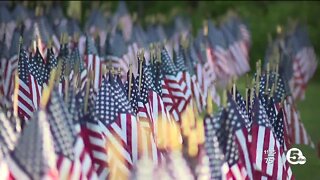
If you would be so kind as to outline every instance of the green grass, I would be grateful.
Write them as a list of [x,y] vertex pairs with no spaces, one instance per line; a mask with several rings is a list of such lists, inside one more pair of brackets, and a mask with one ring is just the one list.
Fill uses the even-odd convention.
[[[300,110],[302,122],[303,122],[308,133],[310,134],[311,138],[315,144],[316,148],[318,143],[320,140],[320,110],[319,106],[320,100],[320,83],[313,83],[309,85],[306,94],[306,99],[298,104],[298,109]],[[317,149],[313,149],[306,146],[298,145],[294,147],[298,147],[303,153],[307,160],[306,164],[302,165],[292,165],[293,172],[297,180],[298,179],[305,179],[312,180],[319,179],[320,175],[320,159],[317,155]]]

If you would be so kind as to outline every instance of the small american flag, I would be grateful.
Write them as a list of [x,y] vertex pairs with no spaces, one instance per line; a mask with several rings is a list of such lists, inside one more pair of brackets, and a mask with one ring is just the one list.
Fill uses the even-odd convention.
[[30,76],[28,68],[28,55],[26,50],[22,48],[20,50],[18,66],[19,80],[18,102],[18,113],[20,118],[23,119],[28,119],[32,116],[32,112],[34,111],[33,99],[32,98],[31,85]]
[[[167,87],[167,91],[162,91],[163,93],[163,97],[165,94],[164,102],[167,107],[169,112],[172,113],[175,120],[178,121],[180,120],[180,114],[184,111],[191,100],[192,91],[191,90],[187,85],[185,76],[183,72],[177,70],[175,66],[169,56],[167,51],[164,48],[161,52],[162,63],[162,67],[165,74],[164,79],[164,83]],[[171,99],[174,104],[168,104],[169,106],[166,105],[167,101],[166,98]]]
[[[282,159],[283,153],[280,148],[280,145],[275,136],[272,130],[272,126],[269,121],[265,109],[262,104],[260,100],[255,96],[252,114],[252,123],[253,121],[252,130],[252,142],[250,152],[255,170],[259,172],[264,176],[273,177],[273,178],[282,179],[283,177],[291,179],[291,173],[286,171],[287,169]],[[272,162],[268,161],[268,157],[266,160],[266,155],[268,156],[269,152],[273,154]]]
[[11,154],[10,158],[8,158],[8,163],[10,170],[10,176],[15,179],[23,178],[24,179],[58,179],[58,173],[56,167],[56,156],[54,152],[53,137],[50,131],[50,129],[46,114],[43,110],[40,110],[35,113],[30,121],[26,126],[21,135],[14,150]]

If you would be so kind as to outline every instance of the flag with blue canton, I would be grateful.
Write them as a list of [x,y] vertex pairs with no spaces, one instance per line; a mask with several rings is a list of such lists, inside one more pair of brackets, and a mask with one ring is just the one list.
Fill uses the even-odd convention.
[[284,118],[284,113],[282,108],[281,108],[276,117],[276,120],[273,125],[273,128],[275,135],[281,146],[285,146],[284,141],[285,143],[285,138],[288,138],[286,137],[285,136]]
[[53,137],[55,146],[55,149],[57,154],[61,154],[66,157],[67,157],[72,160],[74,159],[73,148],[73,144],[75,140],[75,138],[74,138],[76,134],[73,123],[71,117],[63,100],[61,96],[59,96],[56,86],[51,93],[51,96],[49,101],[47,105],[48,116],[48,120]]
[[191,76],[195,75],[195,65],[193,64],[194,62],[193,58],[192,58],[190,50],[192,45],[188,45],[190,46],[184,51],[185,62],[186,68],[189,73]]
[[61,61],[62,61],[61,63],[62,67],[61,65],[61,71],[60,82],[63,82],[65,74],[66,66],[69,60],[68,61],[69,55],[69,51],[67,45],[68,44],[62,44],[60,48],[60,49],[58,57],[58,62]]
[[21,179],[19,178],[28,179],[41,179],[45,178],[49,176],[54,179],[59,177],[52,177],[54,174],[57,176],[56,167],[56,157],[54,153],[54,148],[53,139],[47,119],[46,113],[43,111],[37,111],[34,115],[30,121],[26,126],[21,135],[14,150],[11,154],[12,161],[9,160],[10,173],[14,178]]
[[18,66],[19,86],[18,101],[18,109],[19,117],[22,119],[26,118],[30,118],[32,114],[34,108],[30,86],[30,75],[29,71],[28,66],[30,63],[28,61],[28,56],[27,51],[23,48],[20,49],[20,50]]
[[241,114],[250,133],[251,124],[251,121],[250,121],[246,106],[246,102],[238,90],[236,88],[236,92],[235,101],[240,114]]
[[154,90],[161,98],[162,96],[162,83],[164,74],[163,73],[163,69],[161,67],[161,62],[153,62],[155,63],[151,64],[151,70],[152,78],[155,90],[154,88]]
[[176,71],[187,71],[187,68],[185,64],[184,51],[184,49],[180,44],[179,48],[179,52],[177,53],[175,61],[174,61],[176,69],[178,70]]
[[98,54],[98,52],[96,48],[95,44],[92,38],[88,36],[86,36],[86,52],[87,50],[86,54]]
[[[233,100],[231,94],[228,93],[227,110],[228,115],[227,116],[227,122],[225,122],[225,128],[229,130],[229,137],[227,141],[226,150],[230,152],[225,154],[228,162],[230,166],[230,172],[227,174],[231,173],[233,177],[237,178],[238,174],[236,174],[234,168],[241,172],[240,175],[243,179],[249,177],[251,180],[253,177],[251,160],[249,154],[250,142],[248,136],[249,136],[249,132],[247,128],[249,120],[241,114],[236,102]],[[234,136],[233,137],[235,141],[231,142],[230,136]]]
[[13,124],[11,123],[9,118],[7,118],[7,116],[2,110],[0,113],[0,130],[1,128],[0,135],[0,162],[1,160],[1,156],[4,157],[11,151],[15,149],[17,138],[18,140],[19,135],[14,129]]
[[[270,178],[274,178],[281,179],[284,175],[290,179],[292,174],[290,173],[286,174],[285,169],[288,169],[285,164],[282,157],[285,156],[281,148],[279,142],[278,144],[276,138],[272,130],[272,126],[268,118],[266,111],[261,102],[257,97],[255,97],[253,106],[252,119],[253,124],[252,127],[252,140],[250,150],[251,155],[254,168],[257,172],[261,173]],[[267,163],[266,164],[268,153],[265,152],[269,152],[274,154],[273,163]],[[279,171],[273,172],[274,167]],[[264,140],[268,138],[268,141]]]
[[38,47],[37,47],[35,55],[31,58],[31,62],[29,64],[29,69],[31,74],[35,77],[37,81],[40,86],[43,86],[43,83],[47,83],[46,82],[49,78],[50,73],[48,69],[47,69],[43,59],[41,55]]
[[[239,156],[239,152],[235,134],[233,133],[236,129],[236,127],[241,127],[241,124],[235,122],[242,122],[236,119],[242,116],[235,116],[236,111],[237,113],[236,107],[233,107],[235,105],[233,102],[232,107],[229,101],[227,109],[222,110],[219,122],[220,123],[220,127],[217,131],[216,135],[217,135],[220,146],[221,149],[224,155],[225,160],[227,163],[224,168],[222,176],[227,178],[245,178],[244,174],[238,173],[240,174],[233,173],[236,172],[245,172],[245,170],[241,169],[244,167],[242,162],[240,161]],[[230,170],[232,169],[236,170],[234,171]]]
[[207,154],[209,158],[210,174],[212,179],[221,179],[222,177],[222,168],[221,168],[225,162],[224,154],[220,148],[220,144],[219,142],[217,133],[221,127],[220,120],[222,114],[222,110],[220,109],[213,117],[211,116],[206,116],[204,120],[205,134],[205,147]]
[[161,52],[161,57],[162,61],[161,62],[162,68],[163,70],[166,75],[173,75],[173,76],[177,75],[178,71],[175,66],[166,49],[164,47]]
[[[140,100],[143,104],[147,103],[148,99],[149,90],[151,90],[155,89],[153,82],[151,69],[150,65],[146,65],[146,60],[144,59],[142,63],[142,68],[141,83],[140,92],[139,97],[140,95],[139,102]],[[138,81],[139,81],[140,75],[140,63],[139,61],[138,67],[138,75],[136,79]],[[138,60],[140,61],[142,60]]]
[[52,70],[52,69],[56,68],[58,64],[57,58],[56,58],[52,48],[48,48],[47,51],[47,59],[46,57],[47,61],[46,66],[48,70],[49,74]]
[[121,88],[114,78],[113,75],[110,74],[108,79],[105,78],[97,95],[95,105],[95,120],[99,120],[105,124],[106,125],[108,125],[115,121],[116,119],[119,115],[119,113],[133,113],[133,111],[125,93]]

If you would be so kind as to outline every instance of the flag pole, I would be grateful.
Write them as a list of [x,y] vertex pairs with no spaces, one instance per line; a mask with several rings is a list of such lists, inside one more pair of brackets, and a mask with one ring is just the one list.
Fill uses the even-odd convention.
[[[69,84],[69,77],[71,68],[70,65],[71,65],[68,61],[66,64],[65,70],[64,68],[65,74],[64,72],[65,82],[65,87],[64,92],[65,90],[65,95],[64,100],[66,104],[68,101]],[[68,37],[67,33],[64,33],[63,43],[66,44],[68,43]]]
[[222,97],[222,104],[223,108],[226,108],[227,106],[227,90],[223,90],[222,94],[223,92]]
[[85,97],[84,102],[84,113],[86,114],[88,110],[88,101],[90,88],[92,76],[94,76],[91,74],[93,74],[92,70],[89,70],[89,73],[86,85]]
[[153,63],[154,60],[154,46],[152,42],[149,47],[150,63],[153,64],[154,62]]
[[236,76],[234,76],[233,79],[233,83],[232,87],[233,93],[232,91],[234,101],[236,101]]
[[121,75],[121,71],[122,73],[121,68],[122,67],[118,67],[118,69],[117,73],[120,77]]
[[40,101],[40,106],[43,110],[45,108],[49,100],[50,94],[54,86],[55,82],[56,78],[57,80],[57,75],[61,70],[61,62],[59,62],[58,67],[53,69],[51,72],[50,79],[49,78],[48,86],[44,85],[44,87],[41,100]]
[[142,68],[144,57],[144,50],[143,48],[138,56],[141,56],[138,58],[140,66],[139,69],[139,92],[141,90],[141,86],[142,74]]
[[255,78],[252,79],[252,84],[250,94],[250,102],[247,104],[249,104],[251,109],[252,109],[252,105],[254,105],[252,103],[254,95],[255,85],[256,81],[255,83]]
[[128,99],[130,100],[131,95],[131,91],[132,77],[132,65],[130,62],[129,67],[129,80],[128,95]]
[[[18,118],[18,97],[19,85],[19,81],[18,70],[15,70],[15,85],[14,92],[13,101],[14,117]],[[18,58],[18,64],[20,61],[20,57],[21,49],[23,41],[23,39],[21,35],[19,38],[19,45],[18,49],[19,47]]]
[[160,63],[161,63],[161,50],[160,45],[158,45],[157,50],[157,60],[156,61]]
[[257,74],[256,79],[257,77],[256,82],[256,92],[257,98],[259,96],[260,84],[261,69],[261,60],[260,58],[256,64],[257,73],[256,76]]
[[266,95],[268,92],[269,82],[270,68],[270,63],[268,62],[266,66],[267,66],[266,69],[267,67],[266,72],[266,83],[265,91]]

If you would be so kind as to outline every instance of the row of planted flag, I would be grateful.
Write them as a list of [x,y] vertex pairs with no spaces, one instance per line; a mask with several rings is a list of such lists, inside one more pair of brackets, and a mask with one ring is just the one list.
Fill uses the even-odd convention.
[[[0,167],[5,179],[39,179],[43,178],[60,179],[148,179],[152,178],[161,179],[254,179],[258,178],[277,179],[292,179],[293,175],[284,153],[293,144],[313,145],[300,119],[290,87],[286,81],[281,58],[269,58],[263,73],[259,64],[251,87],[246,90],[244,99],[234,84],[231,89],[227,84],[233,76],[238,76],[249,70],[248,59],[250,41],[249,30],[234,16],[230,16],[229,20],[218,28],[208,21],[195,39],[191,38],[191,32],[180,33],[179,28],[174,28],[173,35],[164,37],[160,35],[161,24],[150,26],[152,36],[143,38],[142,28],[137,23],[133,25],[139,32],[134,41],[134,27],[129,37],[119,30],[107,35],[108,43],[102,44],[103,30],[94,25],[90,29],[100,29],[98,38],[94,39],[89,35],[81,37],[81,33],[69,39],[69,35],[63,35],[56,48],[53,41],[45,41],[41,38],[50,31],[44,27],[44,16],[39,16],[33,21],[37,41],[32,49],[26,50],[25,36],[19,43],[14,43],[18,48],[16,58],[4,58],[2,65],[2,83],[3,95],[1,118],[1,152]],[[130,19],[124,5],[120,3],[115,22]],[[221,98],[215,89],[218,83],[229,90]],[[99,20],[99,11],[93,11],[91,21]],[[273,164],[265,162],[265,158],[273,158]],[[104,45],[108,51],[100,51]],[[127,49],[119,54],[118,49]],[[305,61],[313,61],[308,58],[303,57]],[[112,44],[108,40],[115,38]],[[148,43],[153,43],[150,47],[146,47]],[[66,22],[74,22],[71,18]],[[218,108],[213,108],[214,103]],[[160,43],[163,39],[168,40]]]
[[286,27],[285,26],[286,32],[281,29],[284,27],[276,27],[279,34],[274,41],[270,41],[266,53],[266,62],[273,62],[277,59],[280,59],[279,71],[282,75],[285,80],[289,82],[288,86],[292,95],[296,101],[304,100],[306,88],[308,83],[315,73],[318,65],[316,56],[315,52],[308,35],[307,27],[301,23],[297,21],[290,21]]

